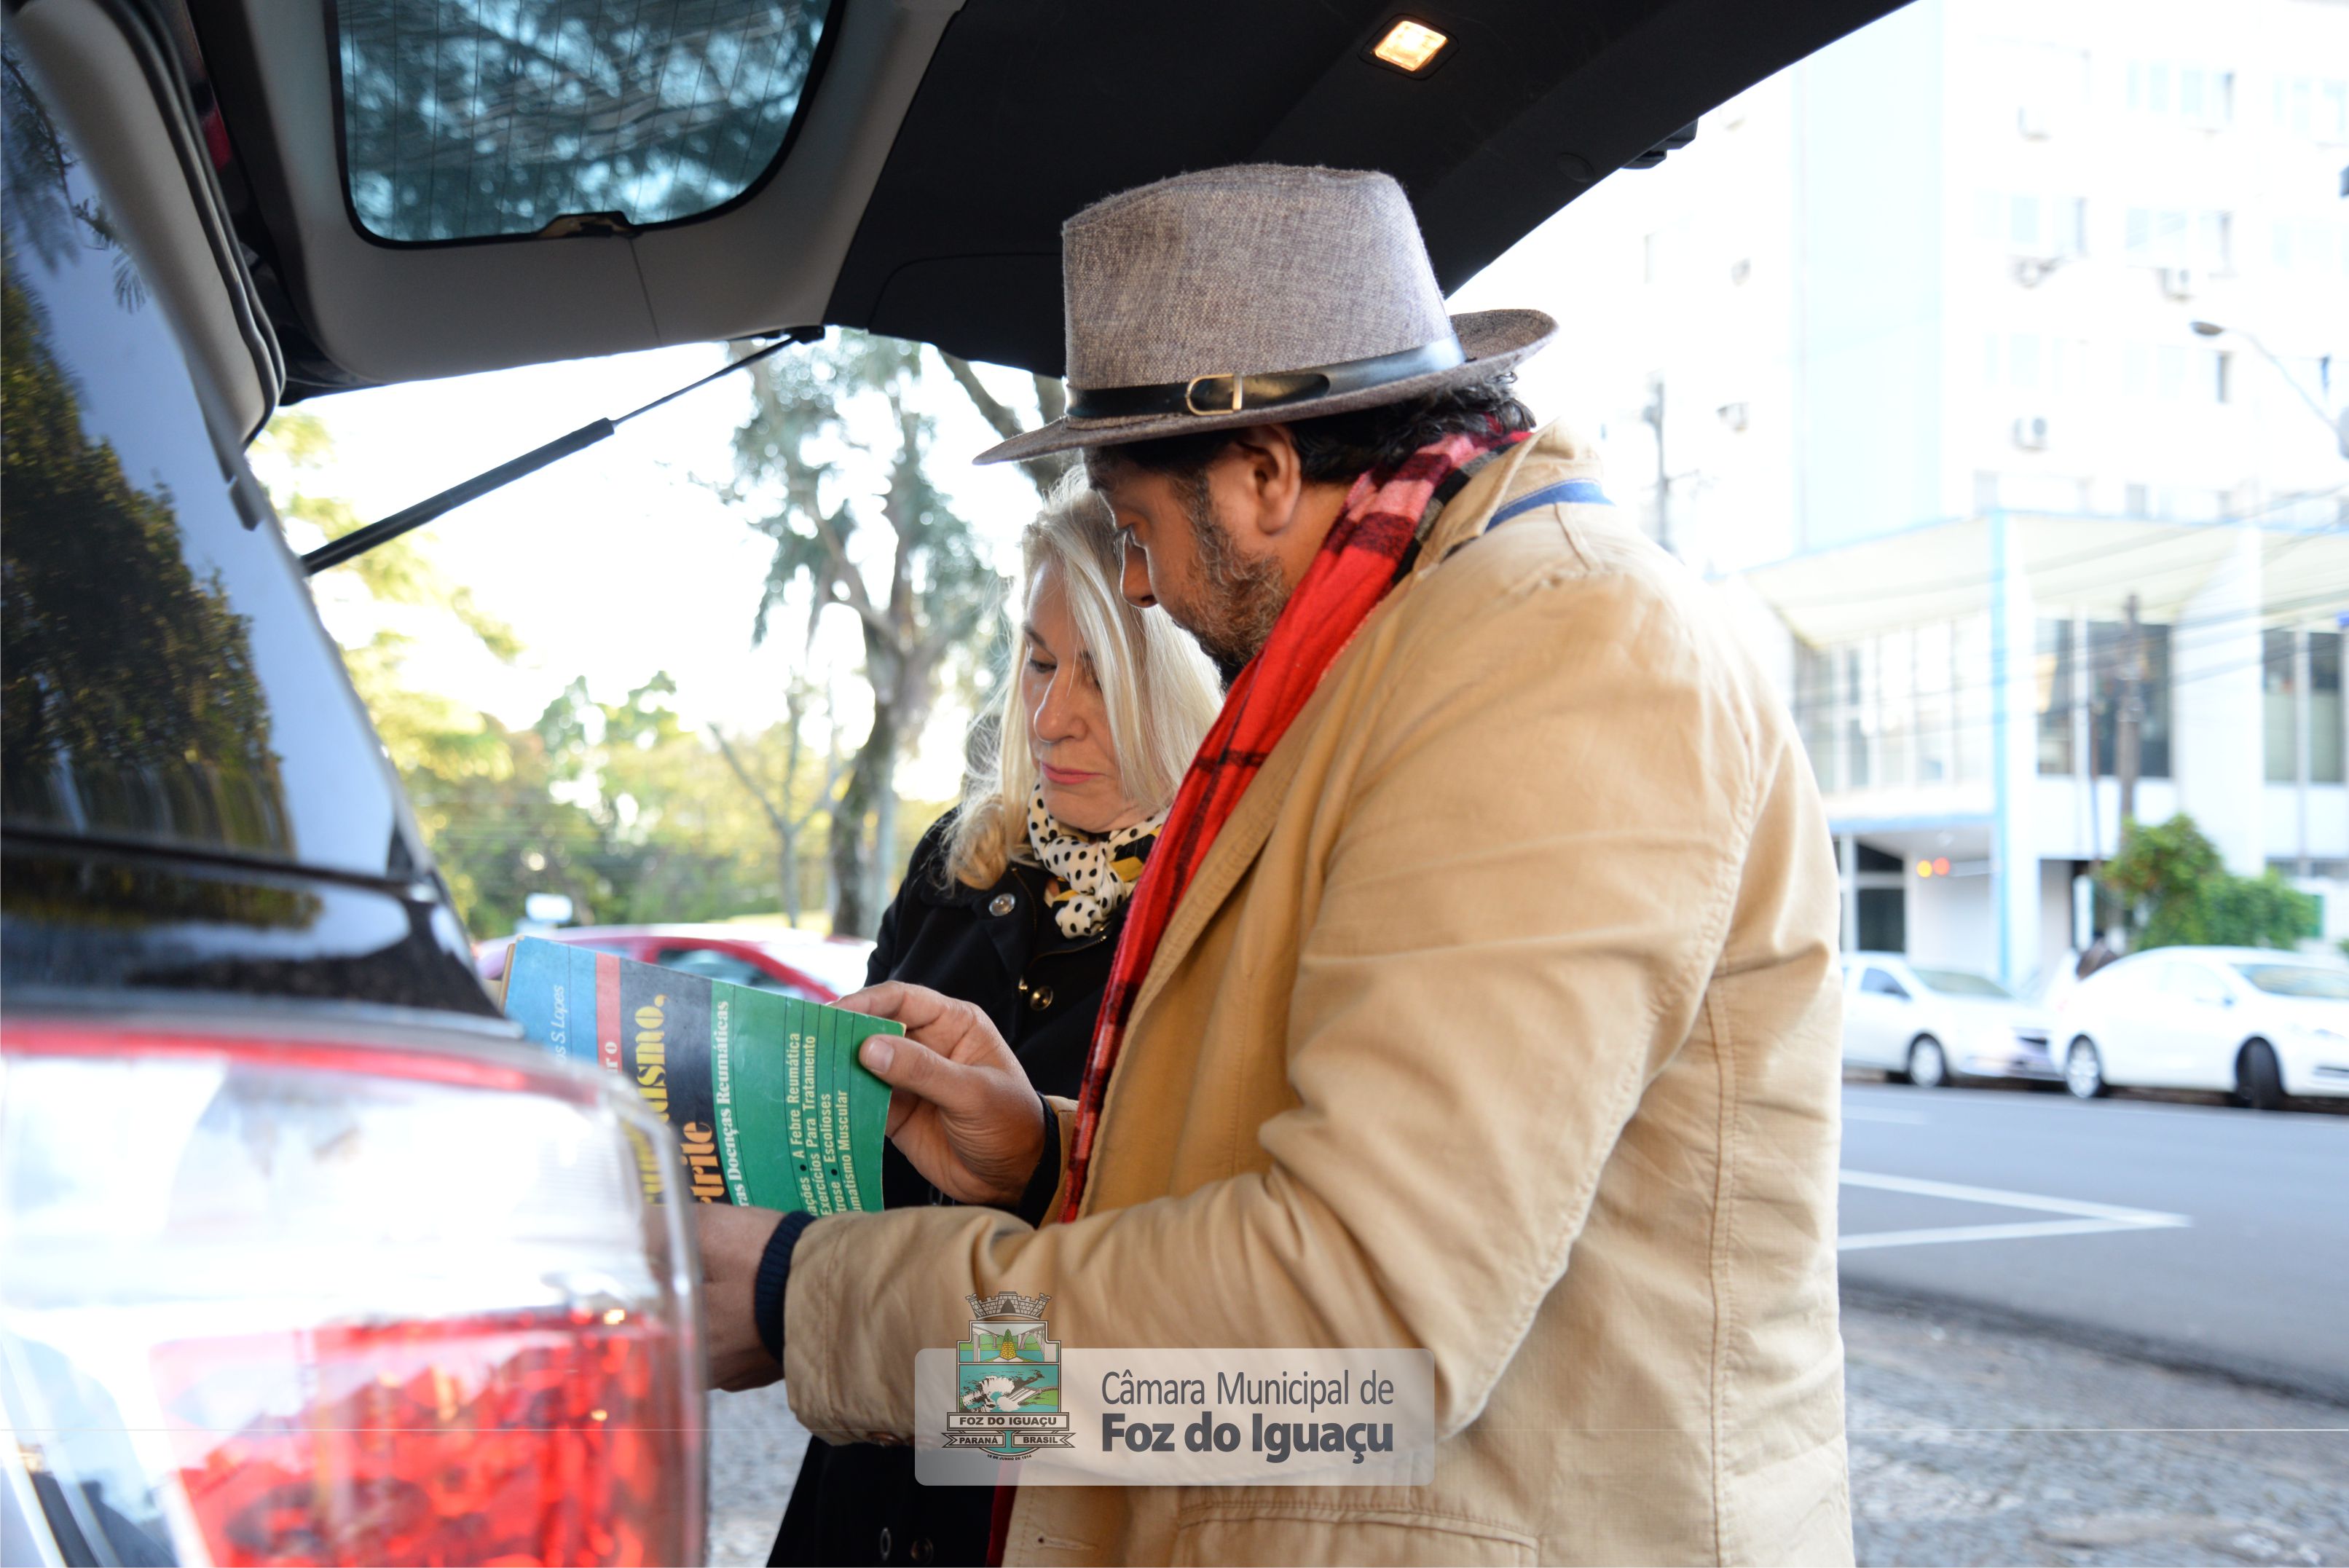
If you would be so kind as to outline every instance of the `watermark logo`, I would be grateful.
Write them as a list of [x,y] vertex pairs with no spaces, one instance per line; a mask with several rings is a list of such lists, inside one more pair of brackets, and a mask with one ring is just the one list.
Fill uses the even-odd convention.
[[1058,1485],[1413,1487],[1433,1483],[1436,1444],[1433,1357],[1427,1350],[1398,1347],[1067,1347],[1047,1336],[1046,1298],[1007,1293],[967,1299],[973,1314],[968,1340],[916,1353],[914,1367],[916,1477],[924,1486]]
[[946,1449],[970,1449],[1000,1460],[1021,1460],[1042,1449],[1070,1448],[1073,1439],[1071,1418],[1063,1406],[1060,1342],[1048,1337],[1044,1313],[1050,1295],[1030,1297],[1008,1291],[986,1297],[966,1296],[973,1313],[970,1337],[956,1345],[954,1408],[944,1434]]

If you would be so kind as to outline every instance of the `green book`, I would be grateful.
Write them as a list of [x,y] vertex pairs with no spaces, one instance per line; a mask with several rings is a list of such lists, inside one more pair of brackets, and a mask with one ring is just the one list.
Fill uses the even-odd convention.
[[676,971],[566,944],[526,937],[514,943],[508,958],[503,1008],[534,1043],[558,1055],[597,1064],[628,1079],[678,1135],[688,1191],[697,1201],[820,1213],[879,1209],[889,1087],[856,1060],[861,1041],[874,1034],[903,1035],[902,1025],[779,994]]

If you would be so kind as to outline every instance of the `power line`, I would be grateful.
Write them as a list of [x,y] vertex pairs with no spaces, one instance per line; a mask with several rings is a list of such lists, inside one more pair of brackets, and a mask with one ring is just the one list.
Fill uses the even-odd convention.
[[[2292,615],[2301,612],[2349,604],[2349,594],[2329,592],[2302,599],[2168,623],[2147,623],[2147,631],[2158,628],[2168,634],[2163,643],[2174,673],[2182,655],[2219,645],[2227,639],[2179,637],[2175,633],[2230,625],[2245,621]],[[2007,683],[2013,666],[1991,660],[1985,679],[1951,682],[1951,686],[1911,689],[1909,697],[1928,700],[1986,695]],[[1840,696],[1807,697],[1791,695],[1787,705],[1798,715],[1831,708],[1850,708],[1861,706]],[[2033,648],[2027,650],[2010,649],[2006,656],[2035,660],[2059,656]],[[2210,675],[2208,671],[2182,676],[2174,674],[2167,685],[2175,687]],[[2098,622],[2090,624],[2115,625],[2118,623]],[[2068,626],[2069,620],[2052,623]]]
[[[1934,595],[1968,588],[1992,586],[1998,581],[1998,573],[1987,572],[1974,576],[1942,579],[1904,586],[1768,600],[1775,608],[1812,608]],[[2103,547],[2027,566],[2027,572],[2045,573],[2110,559],[2139,550],[2180,543],[2180,536],[2166,535]],[[2337,485],[2325,490],[2283,496],[2263,508],[2210,521],[2169,524],[2199,533],[2236,527],[2289,506],[2340,495],[2349,485]],[[2345,525],[2335,522],[2298,536],[2277,552],[2278,556],[2312,539],[2340,532]]]

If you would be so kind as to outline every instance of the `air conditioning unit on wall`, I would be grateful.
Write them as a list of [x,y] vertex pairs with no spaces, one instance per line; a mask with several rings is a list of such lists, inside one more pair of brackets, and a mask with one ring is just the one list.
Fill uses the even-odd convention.
[[2199,280],[2198,275],[2191,268],[2178,267],[2160,268],[2158,278],[2162,292],[2167,298],[2182,301],[2194,297]]
[[2049,443],[2049,422],[2044,416],[2024,416],[2015,418],[2013,428],[2013,438],[2017,448],[2028,451],[2045,451]]

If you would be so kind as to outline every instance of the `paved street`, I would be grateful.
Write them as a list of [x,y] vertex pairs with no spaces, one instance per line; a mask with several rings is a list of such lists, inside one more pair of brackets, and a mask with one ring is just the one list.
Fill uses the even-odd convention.
[[755,1568],[767,1561],[808,1441],[806,1432],[792,1416],[782,1384],[739,1395],[713,1391],[708,1404],[710,1434],[709,1517],[707,1561],[714,1568]]
[[2047,1326],[2086,1343],[2230,1372],[2349,1403],[2349,1115],[2252,1113],[2220,1106],[2114,1099],[2082,1104],[2062,1094],[1847,1085],[1841,1262],[1846,1291],[1865,1299],[1909,1297],[1972,1305]]

